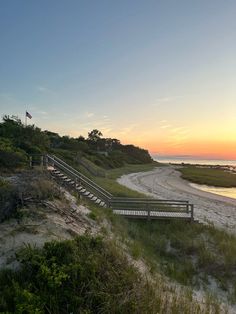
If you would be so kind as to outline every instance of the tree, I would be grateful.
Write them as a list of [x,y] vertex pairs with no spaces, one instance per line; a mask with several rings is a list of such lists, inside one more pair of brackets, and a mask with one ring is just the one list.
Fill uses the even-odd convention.
[[103,135],[99,130],[96,129],[92,130],[92,131],[88,133],[88,140],[95,143],[99,141]]

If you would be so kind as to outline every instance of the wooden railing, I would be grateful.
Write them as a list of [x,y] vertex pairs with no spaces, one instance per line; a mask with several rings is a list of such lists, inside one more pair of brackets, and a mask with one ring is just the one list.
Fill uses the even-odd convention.
[[140,212],[146,212],[147,219],[153,215],[157,215],[158,211],[159,213],[163,212],[168,213],[170,218],[173,212],[173,216],[178,213],[185,213],[189,215],[192,222],[194,218],[194,206],[187,201],[177,200],[164,200],[144,198],[119,198],[113,197],[110,202],[110,204],[113,210],[118,212],[121,211],[128,211],[131,216],[133,211],[134,216],[138,216]]
[[110,201],[113,196],[107,191],[93,181],[88,178],[84,175],[70,166],[62,160],[56,156],[46,155],[46,163],[61,170],[65,173],[72,179],[76,182],[74,183],[82,186],[89,191],[94,194],[106,203],[106,205],[110,207]]
[[[152,217],[157,218],[159,213],[165,213],[167,218],[172,218],[178,217],[178,213],[180,218],[188,218],[192,221],[194,221],[194,205],[184,200],[163,200],[151,198],[141,198],[115,197],[110,193],[90,179],[69,165],[59,158],[54,155],[45,155],[44,157],[43,164],[51,166],[60,170],[64,173],[75,182],[75,186],[78,185],[84,187],[88,191],[92,193],[103,201],[104,201],[107,207],[111,207],[114,212],[118,213],[122,212],[124,216],[130,216],[151,219]],[[162,218],[166,217],[164,215]]]

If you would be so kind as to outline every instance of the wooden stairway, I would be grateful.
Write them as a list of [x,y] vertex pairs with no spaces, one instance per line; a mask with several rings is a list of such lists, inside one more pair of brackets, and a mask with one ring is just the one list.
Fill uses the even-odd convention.
[[150,220],[153,219],[179,219],[194,222],[194,206],[185,200],[163,200],[151,198],[128,198],[114,197],[113,195],[72,167],[59,158],[53,155],[46,155],[44,158],[44,162],[47,168],[51,173],[53,177],[58,179],[62,184],[73,189],[78,192],[81,196],[85,197],[95,203],[95,204],[104,208],[111,208],[115,214],[130,218],[136,219],[137,218]]
[[85,197],[92,201],[96,204],[105,208],[106,207],[107,207],[106,203],[103,201],[98,197],[91,192],[87,190],[81,185],[74,180],[70,178],[60,171],[54,168],[50,169],[49,170],[54,177],[57,177],[60,181],[66,185],[70,186],[70,187],[75,189],[80,195]]

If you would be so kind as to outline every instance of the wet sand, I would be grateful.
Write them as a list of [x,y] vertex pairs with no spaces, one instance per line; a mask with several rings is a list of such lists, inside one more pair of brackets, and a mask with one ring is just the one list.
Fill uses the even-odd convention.
[[193,187],[188,181],[182,179],[180,172],[177,171],[178,166],[170,166],[159,167],[152,171],[135,173],[125,175],[118,179],[117,181],[121,184],[132,189],[160,199],[165,199],[188,200],[189,202],[194,204],[194,214],[195,218],[204,223],[211,223],[220,228],[223,228],[232,233],[236,233],[236,199],[203,191]]

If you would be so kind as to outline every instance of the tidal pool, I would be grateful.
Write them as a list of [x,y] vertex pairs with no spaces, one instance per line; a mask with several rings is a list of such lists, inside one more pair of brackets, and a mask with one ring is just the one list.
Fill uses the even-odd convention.
[[194,184],[196,183],[190,183],[191,186],[197,189],[208,192],[215,194],[216,194],[236,199],[236,187],[232,188],[216,187],[204,185]]

